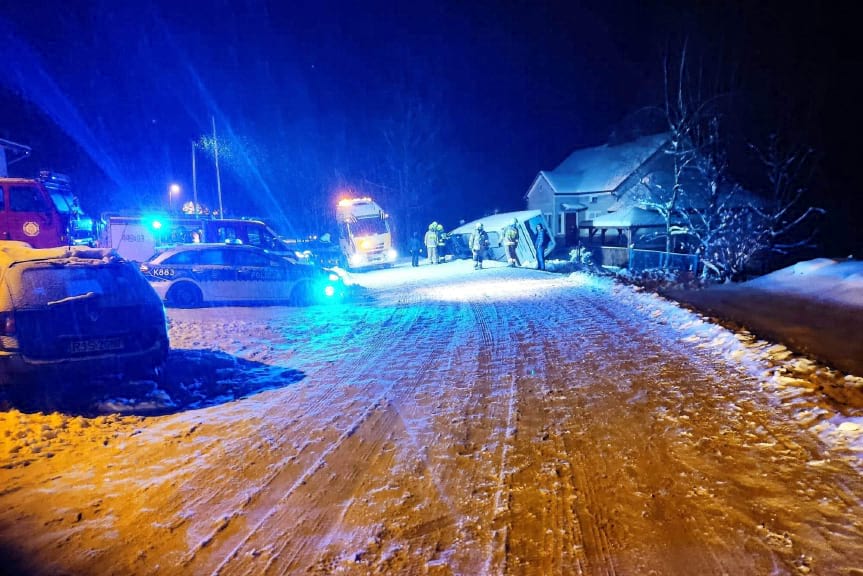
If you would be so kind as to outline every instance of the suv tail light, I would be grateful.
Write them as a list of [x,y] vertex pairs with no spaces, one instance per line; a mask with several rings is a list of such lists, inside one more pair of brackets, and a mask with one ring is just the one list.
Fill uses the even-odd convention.
[[0,312],[0,335],[7,336],[11,336],[15,334],[15,323],[14,314],[11,312]]

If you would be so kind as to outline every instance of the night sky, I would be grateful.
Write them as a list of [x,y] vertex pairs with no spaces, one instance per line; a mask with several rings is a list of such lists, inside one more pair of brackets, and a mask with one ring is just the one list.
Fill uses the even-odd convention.
[[[0,69],[0,136],[32,147],[32,157],[9,168],[14,176],[32,176],[45,167],[70,174],[84,206],[89,212],[165,206],[169,182],[179,182],[190,200],[192,141],[212,132],[212,117],[231,154],[223,160],[223,196],[228,213],[270,217],[285,234],[314,232],[300,215],[306,204],[327,202],[344,187],[386,197],[387,169],[394,161],[385,135],[404,129],[406,109],[424,137],[414,149],[425,164],[428,201],[415,204],[418,221],[436,219],[450,226],[495,210],[523,209],[523,195],[539,170],[552,169],[575,148],[602,144],[639,109],[662,103],[662,55],[679,49],[685,39],[704,78],[717,78],[735,94],[734,130],[738,142],[760,141],[774,129],[813,147],[820,158],[809,200],[831,211],[822,227],[825,256],[863,255],[859,221],[863,212],[856,168],[861,116],[858,94],[861,60],[852,15],[816,2],[643,2],[615,0],[580,4],[572,2],[289,2],[196,0],[145,3],[5,0],[0,15],[0,34],[6,39]],[[212,159],[198,152],[199,198],[212,206],[216,204]]]

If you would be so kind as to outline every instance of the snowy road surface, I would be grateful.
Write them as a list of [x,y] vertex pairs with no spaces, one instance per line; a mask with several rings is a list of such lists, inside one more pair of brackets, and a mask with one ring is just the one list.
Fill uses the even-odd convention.
[[[166,390],[150,389],[137,400],[150,407],[162,402],[162,416],[140,415],[132,398],[104,398],[92,405],[132,411],[127,415],[92,415],[85,410],[27,414],[13,407],[0,414],[0,553],[8,570],[29,574],[716,574],[863,574],[863,482],[861,476],[860,380],[792,356],[779,347],[715,326],[661,298],[583,274],[568,276],[499,267],[474,273],[468,261],[379,271],[356,276],[373,297],[368,301],[331,308],[222,308],[171,311],[172,367]],[[844,390],[849,403],[837,404],[820,392],[825,386]]]

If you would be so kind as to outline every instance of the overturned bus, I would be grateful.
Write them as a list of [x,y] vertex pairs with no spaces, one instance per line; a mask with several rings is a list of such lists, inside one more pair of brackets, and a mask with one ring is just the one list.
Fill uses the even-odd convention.
[[540,210],[531,210],[493,214],[465,224],[449,232],[449,251],[455,258],[470,258],[472,254],[469,245],[470,236],[475,231],[477,223],[482,223],[489,237],[490,244],[485,258],[506,262],[507,258],[504,243],[504,230],[511,225],[513,218],[517,219],[517,226],[519,234],[519,240],[516,252],[522,266],[536,266],[536,226],[540,223],[546,230],[546,240],[544,252],[547,257],[555,248],[554,236],[549,230],[545,219]]

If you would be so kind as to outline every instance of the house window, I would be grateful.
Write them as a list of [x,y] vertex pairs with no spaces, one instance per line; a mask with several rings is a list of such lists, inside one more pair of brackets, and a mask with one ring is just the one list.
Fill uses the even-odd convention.
[[557,230],[556,233],[561,235],[565,233],[565,228],[566,224],[565,219],[566,213],[562,211],[559,215],[559,225]]
[[593,204],[597,203],[597,196],[590,196],[589,201],[592,205]]

